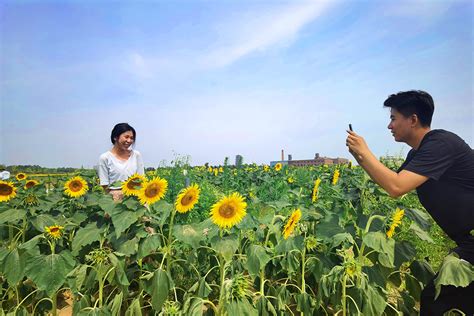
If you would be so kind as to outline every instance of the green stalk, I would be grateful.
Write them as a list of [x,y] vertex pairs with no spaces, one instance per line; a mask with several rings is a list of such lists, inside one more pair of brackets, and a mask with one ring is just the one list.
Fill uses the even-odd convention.
[[[371,224],[374,219],[377,219],[384,220],[384,217],[380,215],[374,215],[370,217],[366,225],[366,227],[362,235],[362,238],[367,234],[370,228]],[[362,243],[359,254],[360,261],[362,262],[362,258],[365,248],[365,243],[362,242]]]
[[218,307],[218,311],[217,315],[221,315],[222,311],[223,311],[224,299],[225,295],[224,291],[225,271],[225,265],[226,263],[224,259],[221,255],[219,255],[220,279],[220,293]]
[[176,213],[176,209],[174,208],[171,215],[169,230],[168,239],[168,249],[169,255],[167,258],[167,270],[170,271],[170,263],[171,257],[172,237],[172,233],[174,222],[175,215]]
[[265,296],[264,293],[264,286],[265,278],[265,274],[264,269],[266,268],[264,268],[260,270],[260,292],[262,297]]
[[52,314],[53,316],[57,316],[57,293],[54,293],[52,299],[51,298],[52,306]]
[[305,290],[305,266],[306,262],[305,258],[306,252],[306,247],[304,247],[302,253],[302,270],[301,275],[302,273],[301,280],[301,292],[302,294],[306,293]]
[[343,316],[346,316],[346,290],[347,274],[344,274],[343,282],[342,293]]
[[106,280],[101,277],[99,277],[99,308],[102,308],[103,304],[103,292],[104,282]]

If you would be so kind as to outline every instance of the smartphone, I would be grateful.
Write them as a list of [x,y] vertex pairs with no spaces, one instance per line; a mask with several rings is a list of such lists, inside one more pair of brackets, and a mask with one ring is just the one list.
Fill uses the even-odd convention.
[[349,125],[349,130],[352,131],[353,131],[352,125],[350,123]]

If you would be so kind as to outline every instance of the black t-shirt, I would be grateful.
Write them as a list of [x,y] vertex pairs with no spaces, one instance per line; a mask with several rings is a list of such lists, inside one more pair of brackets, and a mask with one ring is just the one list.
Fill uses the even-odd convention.
[[407,170],[428,177],[428,180],[417,188],[417,193],[421,203],[437,223],[458,246],[455,250],[462,258],[474,264],[474,237],[470,233],[474,228],[474,151],[456,134],[443,130],[432,130],[425,135],[418,149],[409,152],[405,161],[398,171]]

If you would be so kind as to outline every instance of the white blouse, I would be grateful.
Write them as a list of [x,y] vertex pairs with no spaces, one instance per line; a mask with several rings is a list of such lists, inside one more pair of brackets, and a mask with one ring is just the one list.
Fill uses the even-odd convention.
[[141,154],[137,150],[132,150],[130,157],[125,161],[120,160],[113,154],[109,151],[105,152],[100,156],[98,168],[98,174],[100,181],[100,185],[108,185],[110,189],[120,189],[120,186],[109,186],[115,182],[127,180],[130,176],[136,173],[144,175],[144,166]]

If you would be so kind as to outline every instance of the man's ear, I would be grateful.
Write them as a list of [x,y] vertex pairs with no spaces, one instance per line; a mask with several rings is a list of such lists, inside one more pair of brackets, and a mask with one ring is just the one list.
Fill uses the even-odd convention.
[[413,128],[417,126],[417,124],[421,123],[420,122],[418,117],[417,114],[412,114],[410,118],[411,120],[411,127]]

